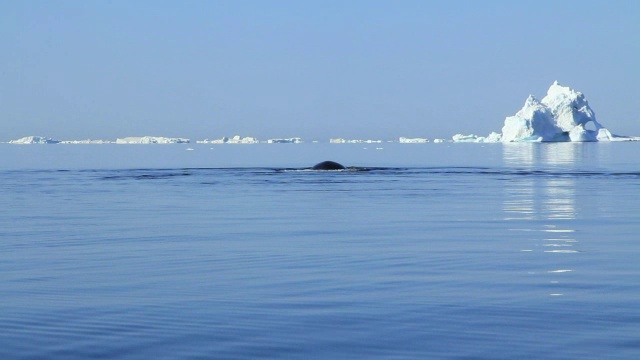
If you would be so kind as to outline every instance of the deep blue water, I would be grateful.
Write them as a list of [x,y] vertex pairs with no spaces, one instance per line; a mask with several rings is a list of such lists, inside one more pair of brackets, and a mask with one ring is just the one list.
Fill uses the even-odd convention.
[[[207,146],[157,145],[0,145],[0,187],[0,359],[28,358],[235,358],[393,358],[512,359],[516,358],[575,359],[635,359],[640,357],[640,143],[584,144],[407,144],[341,145],[331,144]],[[361,170],[322,172],[297,170],[329,158]]]

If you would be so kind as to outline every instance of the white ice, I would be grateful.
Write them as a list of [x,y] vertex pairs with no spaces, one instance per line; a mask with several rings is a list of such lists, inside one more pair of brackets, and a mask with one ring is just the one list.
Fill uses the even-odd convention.
[[59,140],[55,140],[50,138],[39,136],[28,136],[16,140],[12,140],[8,142],[11,144],[56,144],[62,142]]
[[501,134],[493,133],[486,137],[456,134],[453,138],[453,142],[556,142],[560,141],[583,142],[606,141],[623,141],[640,140],[640,138],[614,135],[596,120],[595,112],[591,109],[583,93],[562,85],[555,81],[548,90],[546,96],[540,101],[532,95],[527,98],[524,105],[516,114],[505,119]]
[[189,139],[179,138],[156,137],[152,136],[144,136],[142,137],[131,137],[119,138],[116,140],[116,144],[163,144],[184,143],[189,143],[190,141]]

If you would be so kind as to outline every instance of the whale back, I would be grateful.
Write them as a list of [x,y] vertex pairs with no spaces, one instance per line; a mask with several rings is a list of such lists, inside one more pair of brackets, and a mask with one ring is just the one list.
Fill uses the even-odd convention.
[[346,168],[343,165],[333,161],[324,161],[317,164],[312,167],[313,170],[342,170]]

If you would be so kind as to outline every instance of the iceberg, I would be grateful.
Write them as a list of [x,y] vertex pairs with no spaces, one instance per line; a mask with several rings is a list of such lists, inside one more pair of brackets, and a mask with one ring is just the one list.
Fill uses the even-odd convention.
[[560,140],[560,136],[564,141],[564,134],[562,129],[556,125],[553,114],[549,108],[535,98],[534,96],[530,95],[525,102],[523,108],[514,115],[506,118],[502,130],[502,142],[525,141],[545,141]]
[[336,138],[332,138],[328,141],[331,143],[337,143],[342,144],[347,143],[360,144],[364,143],[368,144],[383,143],[383,141],[382,140],[362,139],[352,139]]
[[211,139],[197,140],[196,143],[201,144],[222,144],[226,143],[229,139],[226,137],[224,137],[220,139]]
[[39,136],[28,136],[16,140],[12,140],[8,142],[11,144],[57,144],[62,142],[59,140],[55,140],[50,138]]
[[226,143],[235,144],[252,144],[259,143],[258,139],[254,137],[240,137],[239,135],[235,135],[235,136],[229,139]]
[[541,101],[551,112],[557,126],[565,132],[570,132],[580,125],[584,128],[588,123],[593,122],[597,130],[603,127],[597,121],[593,112],[583,94],[568,87],[562,86],[556,80],[548,90],[547,94]]
[[530,94],[523,107],[516,114],[505,119],[501,137],[489,136],[485,140],[508,142],[554,142],[563,141],[580,142],[640,140],[640,138],[614,135],[596,120],[595,112],[591,109],[583,93],[562,85],[555,81],[548,90],[546,96],[540,101]]
[[463,134],[457,134],[453,135],[452,140],[454,142],[478,142],[479,136],[474,134],[465,135]]
[[430,141],[426,138],[413,138],[399,137],[399,143],[427,143]]
[[[461,142],[484,143],[496,143],[501,141],[502,136],[503,135],[495,132],[493,132],[486,137],[480,136],[473,134],[466,135],[462,134],[457,134],[452,137],[452,142]],[[441,140],[436,142],[442,142]]]
[[225,137],[218,139],[211,139],[213,140],[208,139],[196,141],[196,143],[205,144],[252,144],[259,143],[258,139],[254,137],[243,137],[236,135],[231,138]]
[[154,137],[154,136],[145,136],[141,137],[134,137],[116,138],[116,144],[166,144],[185,143],[189,143],[190,141],[189,139],[181,138]]
[[64,140],[59,143],[62,144],[111,144],[115,142],[108,140],[97,140],[87,139],[85,140]]
[[301,143],[303,142],[302,138],[298,137],[294,137],[292,138],[281,138],[269,139],[268,138],[267,143],[271,144],[276,143],[294,143],[296,144]]

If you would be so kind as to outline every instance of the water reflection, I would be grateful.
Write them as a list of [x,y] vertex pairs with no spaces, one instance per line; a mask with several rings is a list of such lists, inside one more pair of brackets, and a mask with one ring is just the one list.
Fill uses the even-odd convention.
[[576,160],[581,154],[582,146],[570,143],[549,144],[529,143],[520,143],[516,144],[504,144],[503,149],[503,162],[507,168],[536,171],[541,170],[549,170],[548,175],[526,176],[510,181],[505,189],[505,198],[504,209],[508,220],[513,217],[521,219],[575,219],[576,182],[574,176],[563,176],[563,170],[569,171],[574,169]]
[[504,220],[518,226],[509,226],[511,231],[525,232],[526,246],[522,251],[546,257],[536,262],[553,267],[528,272],[532,274],[545,274],[549,284],[553,287],[548,294],[552,296],[560,296],[565,294],[560,290],[561,279],[574,271],[565,264],[568,259],[561,254],[578,254],[576,232],[573,225],[577,215],[576,198],[576,177],[571,175],[582,157],[583,145],[571,143],[545,144],[535,143],[520,143],[518,144],[503,144],[503,162],[507,169],[529,171],[530,175],[509,179],[504,188]]

